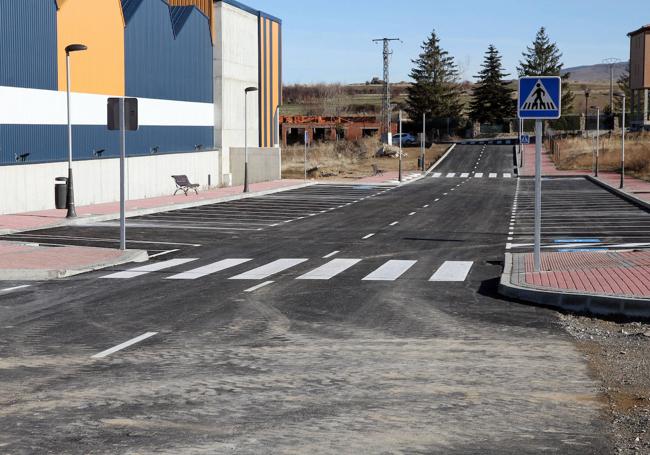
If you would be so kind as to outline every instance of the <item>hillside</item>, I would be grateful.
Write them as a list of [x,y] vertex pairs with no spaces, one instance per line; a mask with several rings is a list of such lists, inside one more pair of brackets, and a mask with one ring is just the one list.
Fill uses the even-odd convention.
[[[609,81],[610,77],[609,64],[596,64],[592,65],[578,66],[565,69],[563,74],[570,72],[570,80],[582,82],[594,82]],[[614,80],[616,81],[625,70],[629,62],[621,62],[614,65]]]

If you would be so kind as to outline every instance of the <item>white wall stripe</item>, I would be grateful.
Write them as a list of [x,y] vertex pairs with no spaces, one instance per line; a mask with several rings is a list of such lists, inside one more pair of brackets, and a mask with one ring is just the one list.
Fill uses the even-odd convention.
[[166,279],[179,280],[193,280],[237,266],[252,260],[253,259],[226,259],[201,267],[169,277]]
[[418,262],[414,260],[390,260],[384,264],[361,280],[365,281],[394,281],[411,268],[411,267]]
[[297,278],[300,280],[327,280],[333,277],[355,265],[362,260],[360,259],[335,259]]
[[197,258],[187,258],[183,259],[176,259],[148,264],[144,266],[138,267],[124,271],[104,276],[101,278],[108,279],[129,279],[151,273],[177,266],[197,260]]

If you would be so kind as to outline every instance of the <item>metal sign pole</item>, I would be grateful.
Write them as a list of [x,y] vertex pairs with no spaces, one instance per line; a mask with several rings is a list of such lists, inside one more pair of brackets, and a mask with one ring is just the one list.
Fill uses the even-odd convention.
[[125,98],[120,98],[120,130],[121,138],[120,167],[120,250],[126,250],[126,239],[125,216],[125,166],[126,144],[126,127],[125,104]]
[[402,112],[400,109],[399,114],[399,167],[399,177],[398,179],[401,184],[403,180],[402,177],[402,138],[403,140],[402,133]]
[[536,151],[535,160],[535,209],[534,232],[534,265],[536,273],[541,271],[541,230],[542,188],[542,181],[541,176],[542,172],[541,165],[542,143],[542,120],[535,120],[535,147]]
[[307,178],[307,157],[308,137],[308,133],[307,129],[305,129],[304,136],[304,179],[306,182]]

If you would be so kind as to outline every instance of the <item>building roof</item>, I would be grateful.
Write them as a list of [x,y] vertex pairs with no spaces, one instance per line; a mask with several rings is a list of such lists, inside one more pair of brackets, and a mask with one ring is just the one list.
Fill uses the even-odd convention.
[[281,24],[282,20],[276,17],[262,11],[255,9],[235,0],[214,0],[216,4],[216,2],[222,2],[230,5],[257,16],[260,16],[271,20]]
[[636,35],[642,33],[649,33],[650,31],[650,24],[647,24],[636,30],[629,33],[628,32],[628,36],[631,36]]

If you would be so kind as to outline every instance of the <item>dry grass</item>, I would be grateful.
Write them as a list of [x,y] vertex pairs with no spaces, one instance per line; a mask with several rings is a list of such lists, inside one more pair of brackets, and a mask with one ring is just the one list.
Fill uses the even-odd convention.
[[[334,179],[357,179],[372,176],[372,164],[376,164],[381,169],[385,171],[398,170],[398,159],[387,157],[374,157],[382,145],[374,138],[366,138],[359,141],[346,141],[318,143],[307,149],[307,169],[318,168],[309,174],[309,178],[321,180]],[[284,148],[282,152],[282,178],[303,178],[304,172],[304,146],[299,146]],[[417,161],[421,150],[417,148],[405,148],[402,165],[404,171],[417,170]],[[425,157],[425,164],[433,163],[444,153],[448,146],[443,144],[435,144],[426,150]]]
[[[593,168],[593,159],[595,148],[595,141],[591,139],[574,138],[559,141],[560,153],[555,164],[559,169],[568,170],[584,169],[589,170]],[[626,174],[639,178],[650,181],[650,133],[633,133],[626,135],[626,155],[625,160]],[[599,169],[605,171],[620,171],[621,139],[619,135],[609,138],[605,136],[600,138]]]

